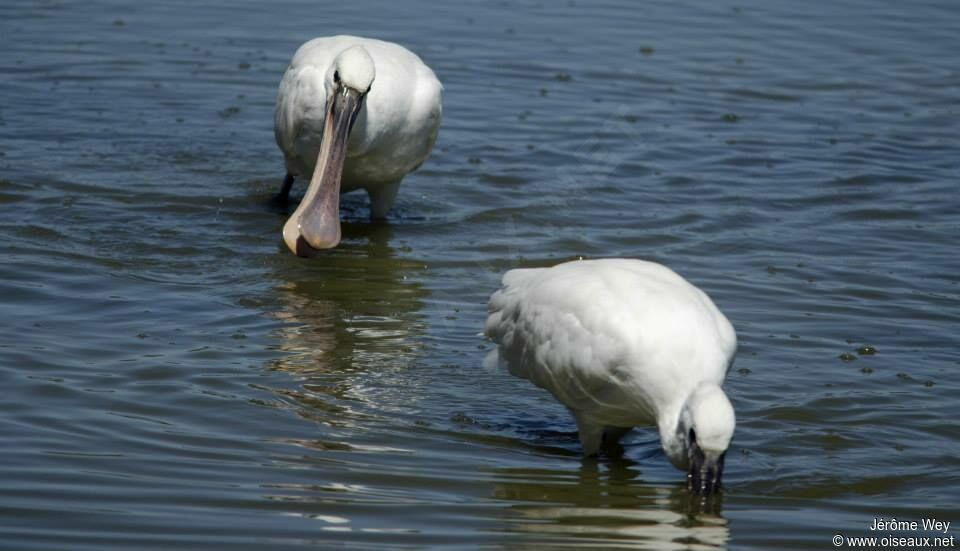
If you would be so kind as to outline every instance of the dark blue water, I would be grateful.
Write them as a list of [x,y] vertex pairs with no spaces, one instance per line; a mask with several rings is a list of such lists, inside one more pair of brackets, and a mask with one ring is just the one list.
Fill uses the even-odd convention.
[[[960,325],[957,182],[960,171],[960,8],[954,2],[726,3],[531,2],[318,4],[314,2],[143,3],[14,0],[0,5],[0,436],[0,547],[12,549],[435,547],[830,548],[833,535],[867,534],[874,518],[960,520],[957,329]],[[739,331],[740,353],[726,385],[739,418],[721,501],[706,508],[691,500],[650,431],[631,434],[623,459],[581,461],[573,421],[547,394],[504,372],[483,369],[485,301],[506,269],[549,264],[580,257],[631,256],[665,262],[712,295]],[[295,48],[310,37],[347,32],[396,41],[419,53],[445,85],[443,125],[432,158],[405,181],[388,224],[368,224],[365,196],[345,196],[343,244],[320,259],[302,260],[287,253],[279,234],[287,212],[270,204],[284,171],[271,131],[276,86]]]

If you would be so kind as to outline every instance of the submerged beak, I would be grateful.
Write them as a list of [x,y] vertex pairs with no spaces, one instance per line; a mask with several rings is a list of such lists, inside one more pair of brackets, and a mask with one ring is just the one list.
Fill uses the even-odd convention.
[[719,491],[724,466],[725,452],[718,454],[704,452],[694,440],[691,444],[689,453],[690,457],[690,469],[688,473],[688,489],[695,494],[704,496],[713,494]]
[[341,178],[350,132],[362,105],[364,94],[338,83],[326,115],[323,137],[313,175],[303,200],[285,224],[283,230],[284,240],[290,250],[299,256],[315,256],[320,250],[335,247],[340,241],[339,201]]

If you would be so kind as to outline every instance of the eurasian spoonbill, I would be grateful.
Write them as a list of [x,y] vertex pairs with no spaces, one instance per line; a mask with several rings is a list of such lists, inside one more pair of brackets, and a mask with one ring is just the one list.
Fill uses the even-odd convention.
[[569,409],[575,419],[584,455],[595,455],[603,444],[612,444],[634,426],[657,425],[664,452],[674,466],[688,472],[688,487],[699,494],[713,493],[720,487],[725,455],[734,432],[735,412],[721,386],[734,358],[737,346],[734,328],[705,293],[668,268],[657,263],[631,259],[603,259],[566,262],[549,268],[512,269],[502,277],[502,288],[490,297],[485,332],[498,346],[488,357],[488,361],[506,366],[511,374],[528,380],[545,389]]
[[275,110],[275,138],[284,155],[287,172],[279,198],[286,201],[295,178],[310,176],[310,182],[303,199],[283,228],[284,241],[293,252],[301,256],[313,256],[321,249],[334,247],[340,242],[339,193],[364,188],[370,197],[370,218],[383,219],[393,204],[402,178],[421,165],[429,155],[437,136],[441,114],[441,84],[432,71],[417,55],[394,43],[351,36],[317,37],[305,43],[296,52],[280,83]]

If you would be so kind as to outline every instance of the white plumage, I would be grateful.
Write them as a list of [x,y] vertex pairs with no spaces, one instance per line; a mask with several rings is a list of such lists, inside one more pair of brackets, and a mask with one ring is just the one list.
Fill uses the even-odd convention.
[[[302,45],[295,54],[280,83],[275,110],[275,138],[284,155],[287,175],[281,195],[285,199],[295,177],[313,177],[301,206],[284,229],[284,239],[294,252],[312,254],[317,249],[335,246],[339,240],[338,193],[363,188],[369,193],[372,218],[384,218],[393,204],[402,178],[426,161],[436,139],[440,123],[442,86],[430,68],[416,55],[400,45],[379,40],[349,36],[318,37]],[[324,138],[331,141],[324,150]],[[304,216],[314,219],[301,221]]]
[[677,468],[690,470],[691,488],[706,494],[718,488],[725,454],[736,425],[733,410],[721,387],[736,352],[736,335],[730,323],[706,294],[669,269],[653,262],[629,259],[604,259],[567,262],[550,268],[512,270],[503,275],[502,288],[491,296],[485,334],[499,345],[487,360],[506,366],[512,374],[529,380],[552,393],[574,415],[585,455],[597,454],[602,443],[614,441],[633,426],[657,425],[666,455]]

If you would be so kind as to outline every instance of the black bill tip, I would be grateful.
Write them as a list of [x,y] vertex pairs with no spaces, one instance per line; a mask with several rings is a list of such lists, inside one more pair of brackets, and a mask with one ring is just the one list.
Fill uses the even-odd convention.
[[690,466],[687,478],[688,489],[694,494],[704,496],[715,494],[720,491],[725,457],[725,452],[718,454],[709,453],[702,450],[696,441],[695,433],[691,429],[691,439],[689,451]]
[[320,254],[320,250],[313,247],[306,241],[303,236],[298,236],[296,240],[296,248],[295,253],[298,257],[309,258],[314,257]]

